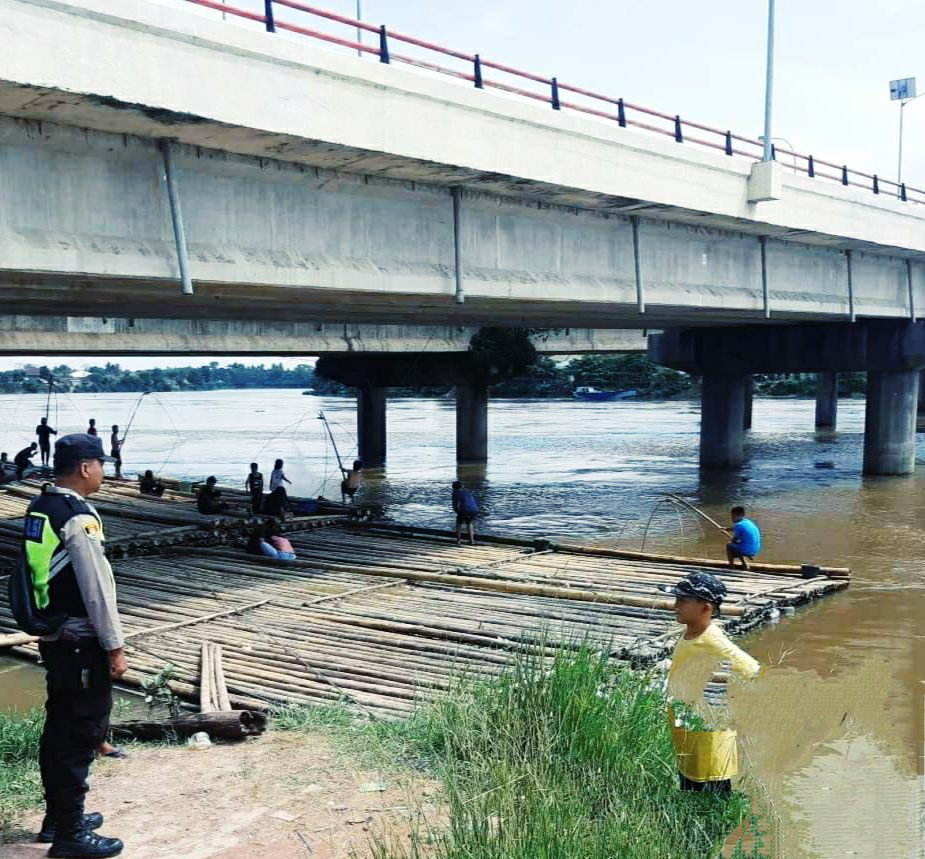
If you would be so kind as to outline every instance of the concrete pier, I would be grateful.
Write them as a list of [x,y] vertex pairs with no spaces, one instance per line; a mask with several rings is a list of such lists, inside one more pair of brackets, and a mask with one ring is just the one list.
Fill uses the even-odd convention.
[[902,371],[869,371],[868,377],[865,424],[864,455],[863,472],[869,475],[902,475],[914,473],[915,463],[915,446],[916,412],[918,400],[919,370]]
[[458,463],[483,463],[487,461],[488,451],[488,389],[486,385],[476,384],[458,384],[456,388],[456,450]]
[[834,372],[819,372],[817,376],[815,420],[815,427],[822,429],[834,429],[837,424],[838,392],[838,374]]
[[746,379],[746,375],[726,376],[707,374],[703,376],[700,439],[700,466],[706,468],[734,468],[741,465],[743,458]]
[[744,397],[743,428],[747,431],[752,429],[753,406],[754,388],[753,375],[748,375],[745,380]]
[[365,386],[358,389],[357,402],[358,456],[362,460],[364,468],[381,468],[386,462],[386,389],[382,387]]

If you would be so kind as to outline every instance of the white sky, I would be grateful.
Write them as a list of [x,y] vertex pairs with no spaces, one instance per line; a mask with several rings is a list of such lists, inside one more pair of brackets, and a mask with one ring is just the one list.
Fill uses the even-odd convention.
[[[724,129],[756,137],[763,131],[763,113],[767,2],[763,0],[576,0],[566,4],[544,0],[468,0],[465,4],[427,0],[362,0],[364,20],[531,71]],[[920,92],[925,92],[925,0],[777,0],[777,19],[773,135],[787,140],[796,150],[892,179],[896,178],[899,106],[889,100],[889,80],[917,75]],[[905,107],[904,177],[908,184],[925,189],[925,100],[924,96]],[[208,363],[208,358],[111,359],[132,368]],[[356,14],[356,0],[317,0],[320,7],[349,16]],[[353,39],[353,32],[344,26],[312,23],[317,28]],[[176,0],[158,2],[215,17],[216,13]],[[234,6],[263,10],[262,0],[235,0]],[[59,361],[76,367],[99,362],[73,358]],[[0,370],[21,364],[23,360],[0,358]],[[279,17],[294,21],[297,14],[280,6]],[[240,359],[247,363],[270,363],[272,359]],[[285,359],[287,367],[305,359]]]

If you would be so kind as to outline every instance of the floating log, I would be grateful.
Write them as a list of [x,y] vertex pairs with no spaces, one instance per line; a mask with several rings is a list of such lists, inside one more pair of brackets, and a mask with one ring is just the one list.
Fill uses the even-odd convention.
[[205,731],[212,739],[237,740],[263,733],[266,727],[267,717],[264,713],[247,710],[226,711],[184,715],[178,717],[161,720],[135,720],[112,723],[113,735],[121,737],[129,737],[142,740],[160,740],[189,737],[198,732]]

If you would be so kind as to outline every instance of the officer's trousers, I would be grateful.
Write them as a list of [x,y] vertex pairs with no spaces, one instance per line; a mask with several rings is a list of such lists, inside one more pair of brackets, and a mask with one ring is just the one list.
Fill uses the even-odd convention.
[[106,737],[112,703],[112,683],[107,655],[96,638],[81,638],[75,641],[40,642],[40,651],[45,665],[47,689],[46,721],[40,744],[40,766],[46,804],[46,813],[58,820],[58,832],[67,834],[81,828],[85,796],[88,790],[87,777],[98,746]]

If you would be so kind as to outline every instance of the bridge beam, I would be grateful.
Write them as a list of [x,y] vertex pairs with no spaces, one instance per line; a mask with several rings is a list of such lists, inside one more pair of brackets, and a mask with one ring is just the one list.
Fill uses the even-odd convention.
[[866,320],[853,323],[766,326],[731,329],[706,328],[667,332],[650,338],[649,356],[654,362],[703,376],[703,405],[701,427],[701,464],[706,467],[736,468],[742,461],[742,432],[745,376],[757,372],[816,372],[820,374],[820,394],[817,406],[817,426],[835,425],[838,371],[867,371],[868,379],[863,470],[865,474],[900,475],[914,471],[914,437],[920,367],[925,367],[925,323],[887,320]]

